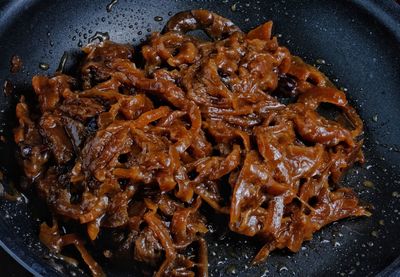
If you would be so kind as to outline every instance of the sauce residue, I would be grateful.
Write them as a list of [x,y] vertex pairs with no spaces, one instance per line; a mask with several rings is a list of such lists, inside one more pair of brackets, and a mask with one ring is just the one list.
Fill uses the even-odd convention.
[[14,87],[14,86],[10,80],[5,80],[3,84],[3,91],[4,95],[9,96],[13,93]]
[[13,55],[11,58],[10,65],[10,72],[13,73],[17,73],[22,69],[23,63],[21,58],[17,55]]

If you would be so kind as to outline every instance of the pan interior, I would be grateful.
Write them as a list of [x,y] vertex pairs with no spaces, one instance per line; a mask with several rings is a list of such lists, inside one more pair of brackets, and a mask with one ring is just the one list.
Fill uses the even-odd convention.
[[[256,242],[228,232],[226,222],[217,216],[210,223],[214,231],[207,235],[211,276],[236,275],[240,276],[295,275],[374,275],[390,264],[400,254],[400,237],[396,235],[400,225],[400,129],[397,124],[400,120],[400,76],[398,72],[400,61],[398,53],[400,42],[400,9],[395,3],[375,5],[375,1],[316,0],[294,1],[171,1],[119,0],[107,11],[108,1],[96,1],[84,0],[76,1],[45,0],[41,1],[6,1],[0,5],[0,85],[7,79],[16,86],[11,96],[0,94],[0,133],[7,139],[5,143],[0,142],[0,165],[7,178],[5,183],[18,182],[19,171],[14,157],[15,149],[12,143],[12,128],[16,125],[14,113],[15,104],[21,94],[32,95],[30,80],[34,74],[49,74],[55,71],[65,50],[70,54],[66,67],[72,70],[73,61],[80,54],[79,47],[86,43],[97,31],[108,32],[112,40],[138,45],[153,31],[161,30],[167,19],[178,11],[199,8],[209,9],[231,19],[245,31],[268,20],[274,20],[274,33],[278,34],[280,43],[287,46],[294,54],[304,58],[309,63],[313,64],[322,59],[326,62],[318,66],[339,87],[345,87],[350,100],[364,120],[366,164],[352,168],[342,182],[356,191],[362,200],[371,204],[374,208],[372,217],[346,220],[332,224],[315,235],[313,240],[304,244],[300,252],[294,254],[287,251],[276,251],[270,256],[265,264],[255,267],[250,266],[251,259],[260,247]],[[1,242],[33,272],[44,275],[67,274],[86,274],[52,257],[38,242],[39,211],[44,208],[33,201],[7,202],[0,199],[0,230]],[[129,263],[124,265],[104,265],[105,270],[112,276],[135,276],[137,269]],[[23,70],[15,74],[9,73],[9,61],[14,54],[23,59]],[[47,72],[39,68],[40,62],[50,65]]]

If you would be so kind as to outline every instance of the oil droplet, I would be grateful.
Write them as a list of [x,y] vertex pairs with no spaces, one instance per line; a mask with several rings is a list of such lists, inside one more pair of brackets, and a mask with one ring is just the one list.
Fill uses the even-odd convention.
[[237,271],[235,265],[229,265],[226,271],[227,271],[228,274],[232,274],[233,275],[237,274]]
[[49,69],[49,64],[41,62],[39,63],[39,67],[41,70],[45,70],[45,71]]
[[3,85],[3,92],[6,96],[10,96],[12,94],[14,87],[14,86],[11,82],[10,80],[5,80],[4,84]]
[[88,39],[89,43],[91,43],[95,41],[95,40],[99,40],[99,42],[102,42],[110,39],[109,33],[107,32],[96,32],[93,36]]
[[117,4],[118,0],[112,0],[106,7],[107,12],[111,12],[113,7],[113,6]]
[[280,272],[284,271],[288,271],[288,268],[285,266],[284,266],[280,268],[279,271]]
[[367,180],[366,179],[363,183],[364,186],[368,188],[374,188],[374,183],[371,181]]
[[107,258],[111,258],[112,256],[112,252],[109,250],[104,250],[103,255]]
[[326,64],[326,61],[323,59],[317,59],[316,62],[317,64],[322,65]]
[[159,22],[163,20],[163,17],[159,16],[155,16],[154,19],[155,21]]
[[237,3],[234,3],[231,7],[232,12],[235,12],[237,9]]
[[68,59],[68,53],[65,51],[62,56],[60,60],[59,66],[58,67],[56,71],[62,73],[63,73],[64,69],[65,69],[65,65]]

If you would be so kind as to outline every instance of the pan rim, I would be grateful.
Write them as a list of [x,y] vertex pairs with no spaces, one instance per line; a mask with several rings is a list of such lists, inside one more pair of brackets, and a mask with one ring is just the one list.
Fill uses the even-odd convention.
[[8,246],[0,239],[0,247],[13,259],[21,266],[30,273],[35,276],[44,276],[40,274],[29,265],[22,259],[21,259],[19,255],[18,255]]

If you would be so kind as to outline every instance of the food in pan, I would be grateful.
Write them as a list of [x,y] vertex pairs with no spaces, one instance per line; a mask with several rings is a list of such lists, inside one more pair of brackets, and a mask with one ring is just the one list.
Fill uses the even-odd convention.
[[[53,216],[53,222],[42,223],[39,238],[53,253],[61,253],[65,246],[74,244],[94,276],[104,275],[103,270],[86,248],[87,244],[96,245],[98,240],[107,238],[103,248],[105,257],[113,259],[126,255],[153,268],[156,276],[208,276],[207,244],[204,237],[207,232],[207,214],[201,211],[206,207],[229,218],[229,230],[259,240],[264,245],[254,257],[253,263],[262,263],[273,250],[286,248],[294,252],[299,250],[303,241],[312,239],[313,233],[330,223],[348,217],[370,215],[352,190],[338,185],[343,173],[356,162],[363,162],[362,141],[363,124],[353,107],[349,105],[344,92],[336,88],[321,72],[294,56],[271,35],[272,22],[267,22],[246,33],[229,20],[207,10],[194,10],[179,13],[171,18],[162,32],[153,33],[136,54],[132,46],[106,40],[83,47],[84,56],[79,75],[73,76],[57,73],[51,77],[35,76],[32,81],[38,105],[28,103],[23,96],[15,109],[19,124],[14,133],[26,177],[35,188],[39,197],[46,202]],[[205,40],[186,33],[198,29],[203,30],[211,39]],[[320,108],[328,105],[336,110],[335,117],[323,115]],[[189,246],[197,250],[195,255],[185,254]]]

